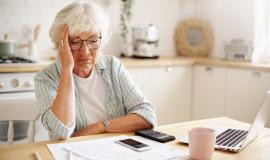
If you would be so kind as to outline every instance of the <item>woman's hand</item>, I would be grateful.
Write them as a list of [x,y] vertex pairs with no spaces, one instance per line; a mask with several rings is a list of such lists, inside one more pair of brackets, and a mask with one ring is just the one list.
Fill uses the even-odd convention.
[[62,70],[66,71],[70,71],[72,72],[74,66],[74,62],[71,50],[69,45],[68,36],[68,26],[66,25],[64,25],[64,27],[61,33],[61,38],[59,42],[58,49],[59,56],[61,61]]

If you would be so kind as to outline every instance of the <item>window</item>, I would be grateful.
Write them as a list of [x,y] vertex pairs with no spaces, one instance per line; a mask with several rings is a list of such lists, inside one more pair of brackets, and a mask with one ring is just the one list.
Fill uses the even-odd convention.
[[259,62],[270,62],[270,1],[268,0],[254,0],[255,12],[254,11],[255,17],[255,22],[254,49],[252,58],[252,62],[258,63]]

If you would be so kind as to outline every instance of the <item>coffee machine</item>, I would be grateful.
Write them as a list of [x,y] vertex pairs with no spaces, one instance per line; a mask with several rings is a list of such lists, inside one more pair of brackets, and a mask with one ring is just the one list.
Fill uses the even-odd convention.
[[158,58],[159,56],[157,53],[158,42],[159,40],[158,35],[158,31],[157,27],[152,24],[145,26],[133,27],[132,30],[132,37],[133,49],[133,53],[132,57],[137,58],[141,58],[145,59],[150,58]]

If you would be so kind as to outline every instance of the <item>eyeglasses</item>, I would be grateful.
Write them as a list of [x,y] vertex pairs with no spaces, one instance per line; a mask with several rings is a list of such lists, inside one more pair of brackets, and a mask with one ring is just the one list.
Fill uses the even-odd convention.
[[100,36],[92,36],[85,40],[83,40],[78,37],[69,40],[70,47],[72,51],[78,51],[80,50],[82,46],[84,41],[86,41],[87,45],[88,48],[91,49],[98,49],[100,47],[101,43],[101,41],[102,37]]

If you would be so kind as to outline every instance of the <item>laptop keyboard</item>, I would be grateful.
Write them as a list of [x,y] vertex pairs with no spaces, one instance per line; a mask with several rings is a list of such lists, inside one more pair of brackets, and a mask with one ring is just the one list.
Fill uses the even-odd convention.
[[224,146],[229,147],[234,147],[240,142],[247,136],[248,131],[243,130],[231,129],[227,129],[216,137],[216,145]]

